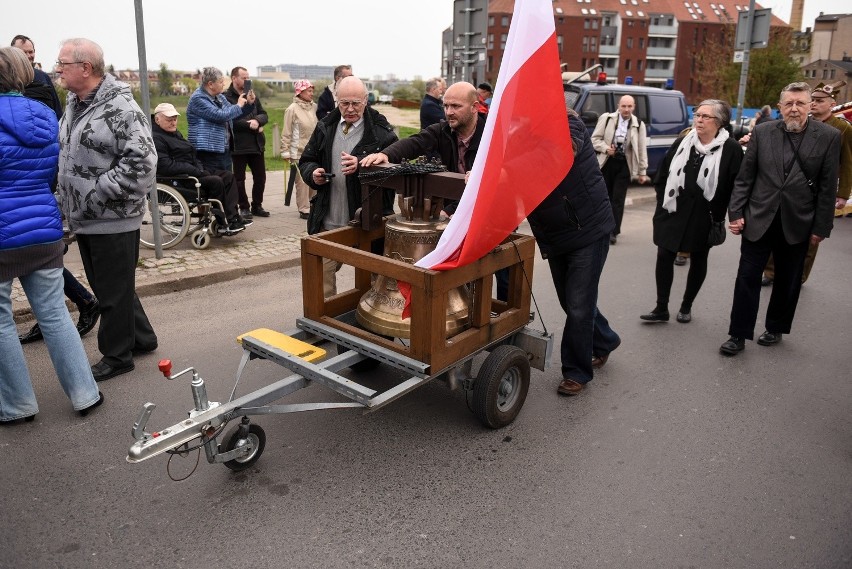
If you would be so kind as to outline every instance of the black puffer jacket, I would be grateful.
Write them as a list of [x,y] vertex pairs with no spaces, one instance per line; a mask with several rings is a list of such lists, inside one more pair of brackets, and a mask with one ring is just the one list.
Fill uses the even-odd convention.
[[[330,208],[330,184],[317,185],[313,180],[313,172],[318,168],[322,168],[327,172],[331,172],[333,139],[341,119],[340,109],[335,108],[329,115],[319,121],[299,161],[299,169],[303,180],[318,193],[312,200],[307,227],[309,235],[322,232],[323,221]],[[366,155],[382,151],[398,139],[387,119],[374,109],[367,107],[364,114],[364,134],[352,151],[352,155],[357,157],[359,161]],[[347,195],[349,207],[349,218],[353,219],[361,201],[361,186],[357,174],[346,176]],[[383,195],[384,207],[392,209],[393,195]]]
[[152,134],[157,153],[157,176],[173,176],[188,175],[196,177],[200,177],[204,175],[203,165],[197,160],[195,150],[189,141],[188,142],[178,130],[173,133],[167,132],[154,122],[152,115]]
[[567,253],[584,247],[610,234],[616,228],[606,186],[590,139],[582,120],[570,113],[569,122],[575,155],[573,165],[566,177],[560,183],[527,218],[544,258]]
[[[259,97],[257,97],[252,111],[237,118],[232,121],[233,129],[232,154],[263,154],[265,146],[265,136],[263,132],[259,132],[250,128],[248,121],[255,118],[262,127],[268,123],[268,116],[263,107]],[[237,104],[239,96],[232,84],[224,93],[225,98],[232,104]]]
[[[458,146],[456,136],[445,119],[426,128],[408,138],[398,141],[383,151],[388,156],[389,162],[397,164],[407,159],[412,159],[422,156],[429,156],[436,153],[445,167],[451,172],[458,172]],[[484,115],[479,114],[476,129],[470,141],[470,146],[465,155],[465,171],[471,170],[476,156],[485,125],[486,120]]]

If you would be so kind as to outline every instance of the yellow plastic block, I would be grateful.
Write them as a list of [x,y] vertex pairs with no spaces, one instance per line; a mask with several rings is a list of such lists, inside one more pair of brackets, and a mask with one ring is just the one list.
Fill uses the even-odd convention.
[[265,343],[310,362],[321,360],[326,354],[326,350],[270,329],[264,328],[259,328],[243,334],[237,337],[237,343],[242,344],[242,338],[250,336],[257,340]]

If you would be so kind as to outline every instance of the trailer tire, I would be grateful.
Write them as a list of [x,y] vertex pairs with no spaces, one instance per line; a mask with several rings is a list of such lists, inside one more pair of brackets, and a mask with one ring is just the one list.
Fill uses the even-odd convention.
[[529,387],[530,377],[530,365],[526,353],[518,347],[509,345],[501,345],[491,351],[478,372],[473,391],[473,411],[477,418],[486,426],[494,429],[503,427],[513,422],[524,404]]
[[246,438],[241,438],[239,434],[239,427],[233,430],[226,440],[223,452],[227,452],[245,444],[249,438],[254,446],[254,450],[246,456],[233,459],[223,463],[226,467],[234,471],[241,471],[250,467],[259,459],[265,448],[265,432],[259,425],[253,424],[248,425],[248,434]]

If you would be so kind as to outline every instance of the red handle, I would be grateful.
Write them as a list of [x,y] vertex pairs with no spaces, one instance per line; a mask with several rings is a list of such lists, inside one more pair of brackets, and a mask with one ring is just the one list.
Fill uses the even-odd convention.
[[159,360],[158,367],[163,374],[166,378],[170,378],[172,368],[172,364],[171,360],[167,359]]

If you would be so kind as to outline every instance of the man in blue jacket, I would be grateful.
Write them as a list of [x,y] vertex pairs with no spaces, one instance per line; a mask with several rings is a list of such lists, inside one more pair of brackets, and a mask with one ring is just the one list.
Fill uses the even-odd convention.
[[567,176],[554,190],[528,217],[529,222],[543,256],[548,262],[560,304],[567,315],[561,345],[561,362],[563,379],[558,387],[558,393],[565,395],[577,395],[593,379],[594,369],[603,367],[612,351],[620,345],[620,338],[597,307],[599,281],[609,249],[609,237],[615,226],[606,186],[590,139],[583,123],[573,111],[569,111],[569,122],[574,152],[574,163]]

